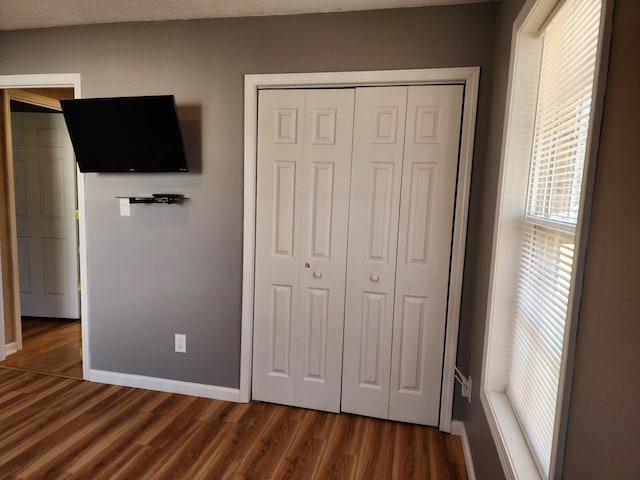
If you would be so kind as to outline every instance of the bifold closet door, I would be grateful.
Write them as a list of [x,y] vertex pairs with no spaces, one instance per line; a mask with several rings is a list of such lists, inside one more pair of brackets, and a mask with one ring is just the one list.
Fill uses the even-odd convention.
[[344,363],[342,393],[342,410],[358,414],[437,426],[439,412],[449,276],[463,86],[410,86],[412,87],[357,88],[352,173],[344,347]]
[[254,399],[336,412],[340,410],[346,257],[354,94],[353,89],[335,90],[272,90],[259,92],[256,228],[253,383],[252,394]]
[[342,390],[342,411],[382,418],[388,418],[389,393],[397,243],[407,95],[407,87],[357,88],[350,202],[349,251],[347,262],[347,279],[344,344],[344,360]]
[[463,86],[409,86],[400,210],[396,278],[389,411],[389,419],[432,425],[438,425],[441,393],[442,372],[446,325],[454,214],[459,153],[460,130],[462,117]]

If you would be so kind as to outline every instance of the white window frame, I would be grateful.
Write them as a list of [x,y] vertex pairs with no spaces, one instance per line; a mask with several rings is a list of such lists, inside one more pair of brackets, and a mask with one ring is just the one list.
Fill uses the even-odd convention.
[[[516,297],[513,273],[519,263],[520,227],[526,203],[527,184],[536,105],[536,99],[542,48],[542,41],[538,34],[545,21],[563,0],[527,0],[513,26],[508,91],[504,122],[498,197],[495,221],[485,335],[480,398],[507,479],[542,478],[505,392],[509,368],[509,345],[512,321],[510,314]],[[574,265],[561,367],[549,478],[556,479],[561,477],[570,397],[571,382],[588,226],[602,112],[613,7],[613,0],[603,0],[599,43],[587,154],[585,159],[581,207],[576,228]]]

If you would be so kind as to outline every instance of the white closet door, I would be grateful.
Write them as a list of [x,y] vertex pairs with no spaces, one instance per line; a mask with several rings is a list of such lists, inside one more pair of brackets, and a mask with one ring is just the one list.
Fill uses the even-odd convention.
[[387,419],[388,412],[397,240],[407,93],[407,87],[357,88],[352,168],[351,197],[344,340],[344,361],[342,385],[342,411]]
[[339,411],[342,364],[342,347],[349,187],[352,135],[354,91],[348,90],[285,90],[261,92],[259,98],[257,207],[254,333],[254,369],[253,398],[262,400],[330,411]]
[[389,415],[390,419],[433,425],[438,423],[451,251],[463,90],[463,86],[409,86],[408,98],[397,259]]
[[434,425],[438,423],[454,209],[463,86],[416,86],[408,87],[369,87],[340,90],[274,90],[259,93],[253,395],[255,399],[330,411],[343,411],[382,418]]

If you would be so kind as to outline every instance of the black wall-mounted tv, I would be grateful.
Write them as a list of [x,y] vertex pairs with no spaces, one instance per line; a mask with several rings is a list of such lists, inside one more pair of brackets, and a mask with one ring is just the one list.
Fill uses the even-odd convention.
[[148,96],[60,100],[62,110],[80,171],[85,172],[184,172],[188,171],[180,128],[173,94],[160,96]]

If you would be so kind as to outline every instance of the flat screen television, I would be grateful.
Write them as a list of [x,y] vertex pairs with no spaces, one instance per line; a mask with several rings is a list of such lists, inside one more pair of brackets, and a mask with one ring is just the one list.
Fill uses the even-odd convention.
[[146,96],[60,100],[62,110],[80,171],[86,172],[188,172],[182,137],[173,94],[160,96]]

